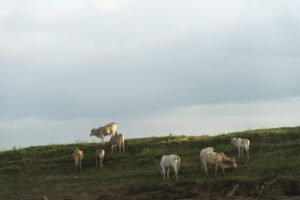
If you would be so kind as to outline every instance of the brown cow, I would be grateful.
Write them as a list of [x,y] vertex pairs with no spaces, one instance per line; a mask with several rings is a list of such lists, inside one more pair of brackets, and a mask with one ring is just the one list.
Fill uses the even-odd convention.
[[206,152],[203,157],[203,162],[206,174],[208,175],[207,165],[209,164],[211,165],[215,165],[215,174],[217,174],[218,167],[220,166],[222,169],[224,175],[225,175],[224,168],[234,167],[235,168],[237,167],[236,162],[234,158],[229,158],[222,152],[218,153],[212,152]]
[[76,146],[73,154],[73,156],[72,154],[75,164],[75,170],[77,170],[78,166],[81,171],[82,166],[82,159],[84,158],[83,151],[82,151],[77,147]]
[[94,155],[96,162],[96,168],[98,165],[98,158],[99,160],[100,166],[102,169],[104,156],[105,154],[105,150],[103,149],[96,149],[96,151]]

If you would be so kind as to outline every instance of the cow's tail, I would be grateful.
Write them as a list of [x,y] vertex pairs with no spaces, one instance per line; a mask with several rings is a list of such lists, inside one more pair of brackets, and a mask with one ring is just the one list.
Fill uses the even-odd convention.
[[123,152],[125,152],[125,143],[124,134],[122,134],[122,140]]
[[180,157],[178,156],[176,156],[176,160],[178,171],[180,168]]

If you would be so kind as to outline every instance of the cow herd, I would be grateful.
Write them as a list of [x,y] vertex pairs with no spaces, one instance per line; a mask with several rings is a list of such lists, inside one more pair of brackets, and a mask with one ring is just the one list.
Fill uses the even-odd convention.
[[[223,152],[214,152],[214,147],[207,147],[202,149],[200,153],[200,157],[201,165],[208,177],[208,166],[215,166],[215,175],[219,167],[222,169],[223,174],[225,174],[224,169],[232,167],[237,168],[236,159],[227,157]],[[119,147],[119,152],[125,152],[124,133],[117,134],[117,125],[114,121],[104,126],[97,129],[93,128],[91,132],[90,136],[95,136],[101,139],[101,143],[104,143],[104,136],[111,135],[109,147],[112,153],[115,147]],[[165,180],[169,180],[169,172],[170,168],[173,168],[175,175],[176,180],[178,180],[178,175],[181,171],[180,166],[180,156],[173,154],[169,155],[163,155],[158,170]],[[240,158],[241,152],[243,157],[243,148],[246,152],[249,160],[249,149],[250,141],[247,139],[235,138],[231,138],[231,144],[238,148]],[[73,158],[75,162],[75,170],[80,169],[81,171],[82,161],[83,157],[84,159],[83,151],[76,147],[74,149]],[[98,160],[101,168],[102,168],[105,151],[104,149],[96,149],[94,156],[96,163],[96,168],[98,165]]]

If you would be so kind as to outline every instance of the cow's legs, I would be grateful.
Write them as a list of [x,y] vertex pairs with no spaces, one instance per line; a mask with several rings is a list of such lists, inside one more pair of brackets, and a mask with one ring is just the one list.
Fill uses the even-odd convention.
[[100,165],[101,169],[103,165],[103,158],[101,158],[99,159]]
[[77,170],[78,162],[78,158],[76,157],[74,161],[75,163],[75,170]]
[[239,155],[240,158],[240,147],[238,147]]
[[122,150],[121,148],[122,148],[120,143],[118,144],[119,152],[120,154]]
[[215,175],[217,175],[218,165],[217,163],[215,166]]
[[207,163],[204,163],[204,169],[206,173],[207,177],[208,175]]
[[243,149],[245,148],[241,147],[242,155],[243,158]]
[[166,180],[166,173],[165,175],[166,171],[165,173],[165,168],[163,167],[161,167],[162,172],[164,176],[164,180]]
[[169,172],[170,168],[167,168],[167,180],[169,180]]
[[224,176],[225,175],[224,168],[222,166],[222,170]]

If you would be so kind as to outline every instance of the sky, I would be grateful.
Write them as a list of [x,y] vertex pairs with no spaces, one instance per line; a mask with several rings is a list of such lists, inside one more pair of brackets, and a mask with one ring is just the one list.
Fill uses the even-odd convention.
[[90,136],[90,130],[114,121],[118,123],[118,132],[122,132],[128,138],[163,136],[171,133],[177,135],[213,135],[241,130],[300,125],[300,12],[300,2],[296,0],[230,0],[226,1],[208,0],[151,0],[54,0],[50,1],[30,0],[0,0],[0,149],[8,149],[14,146],[21,147],[54,143],[72,143],[76,141],[98,141],[99,139]]

